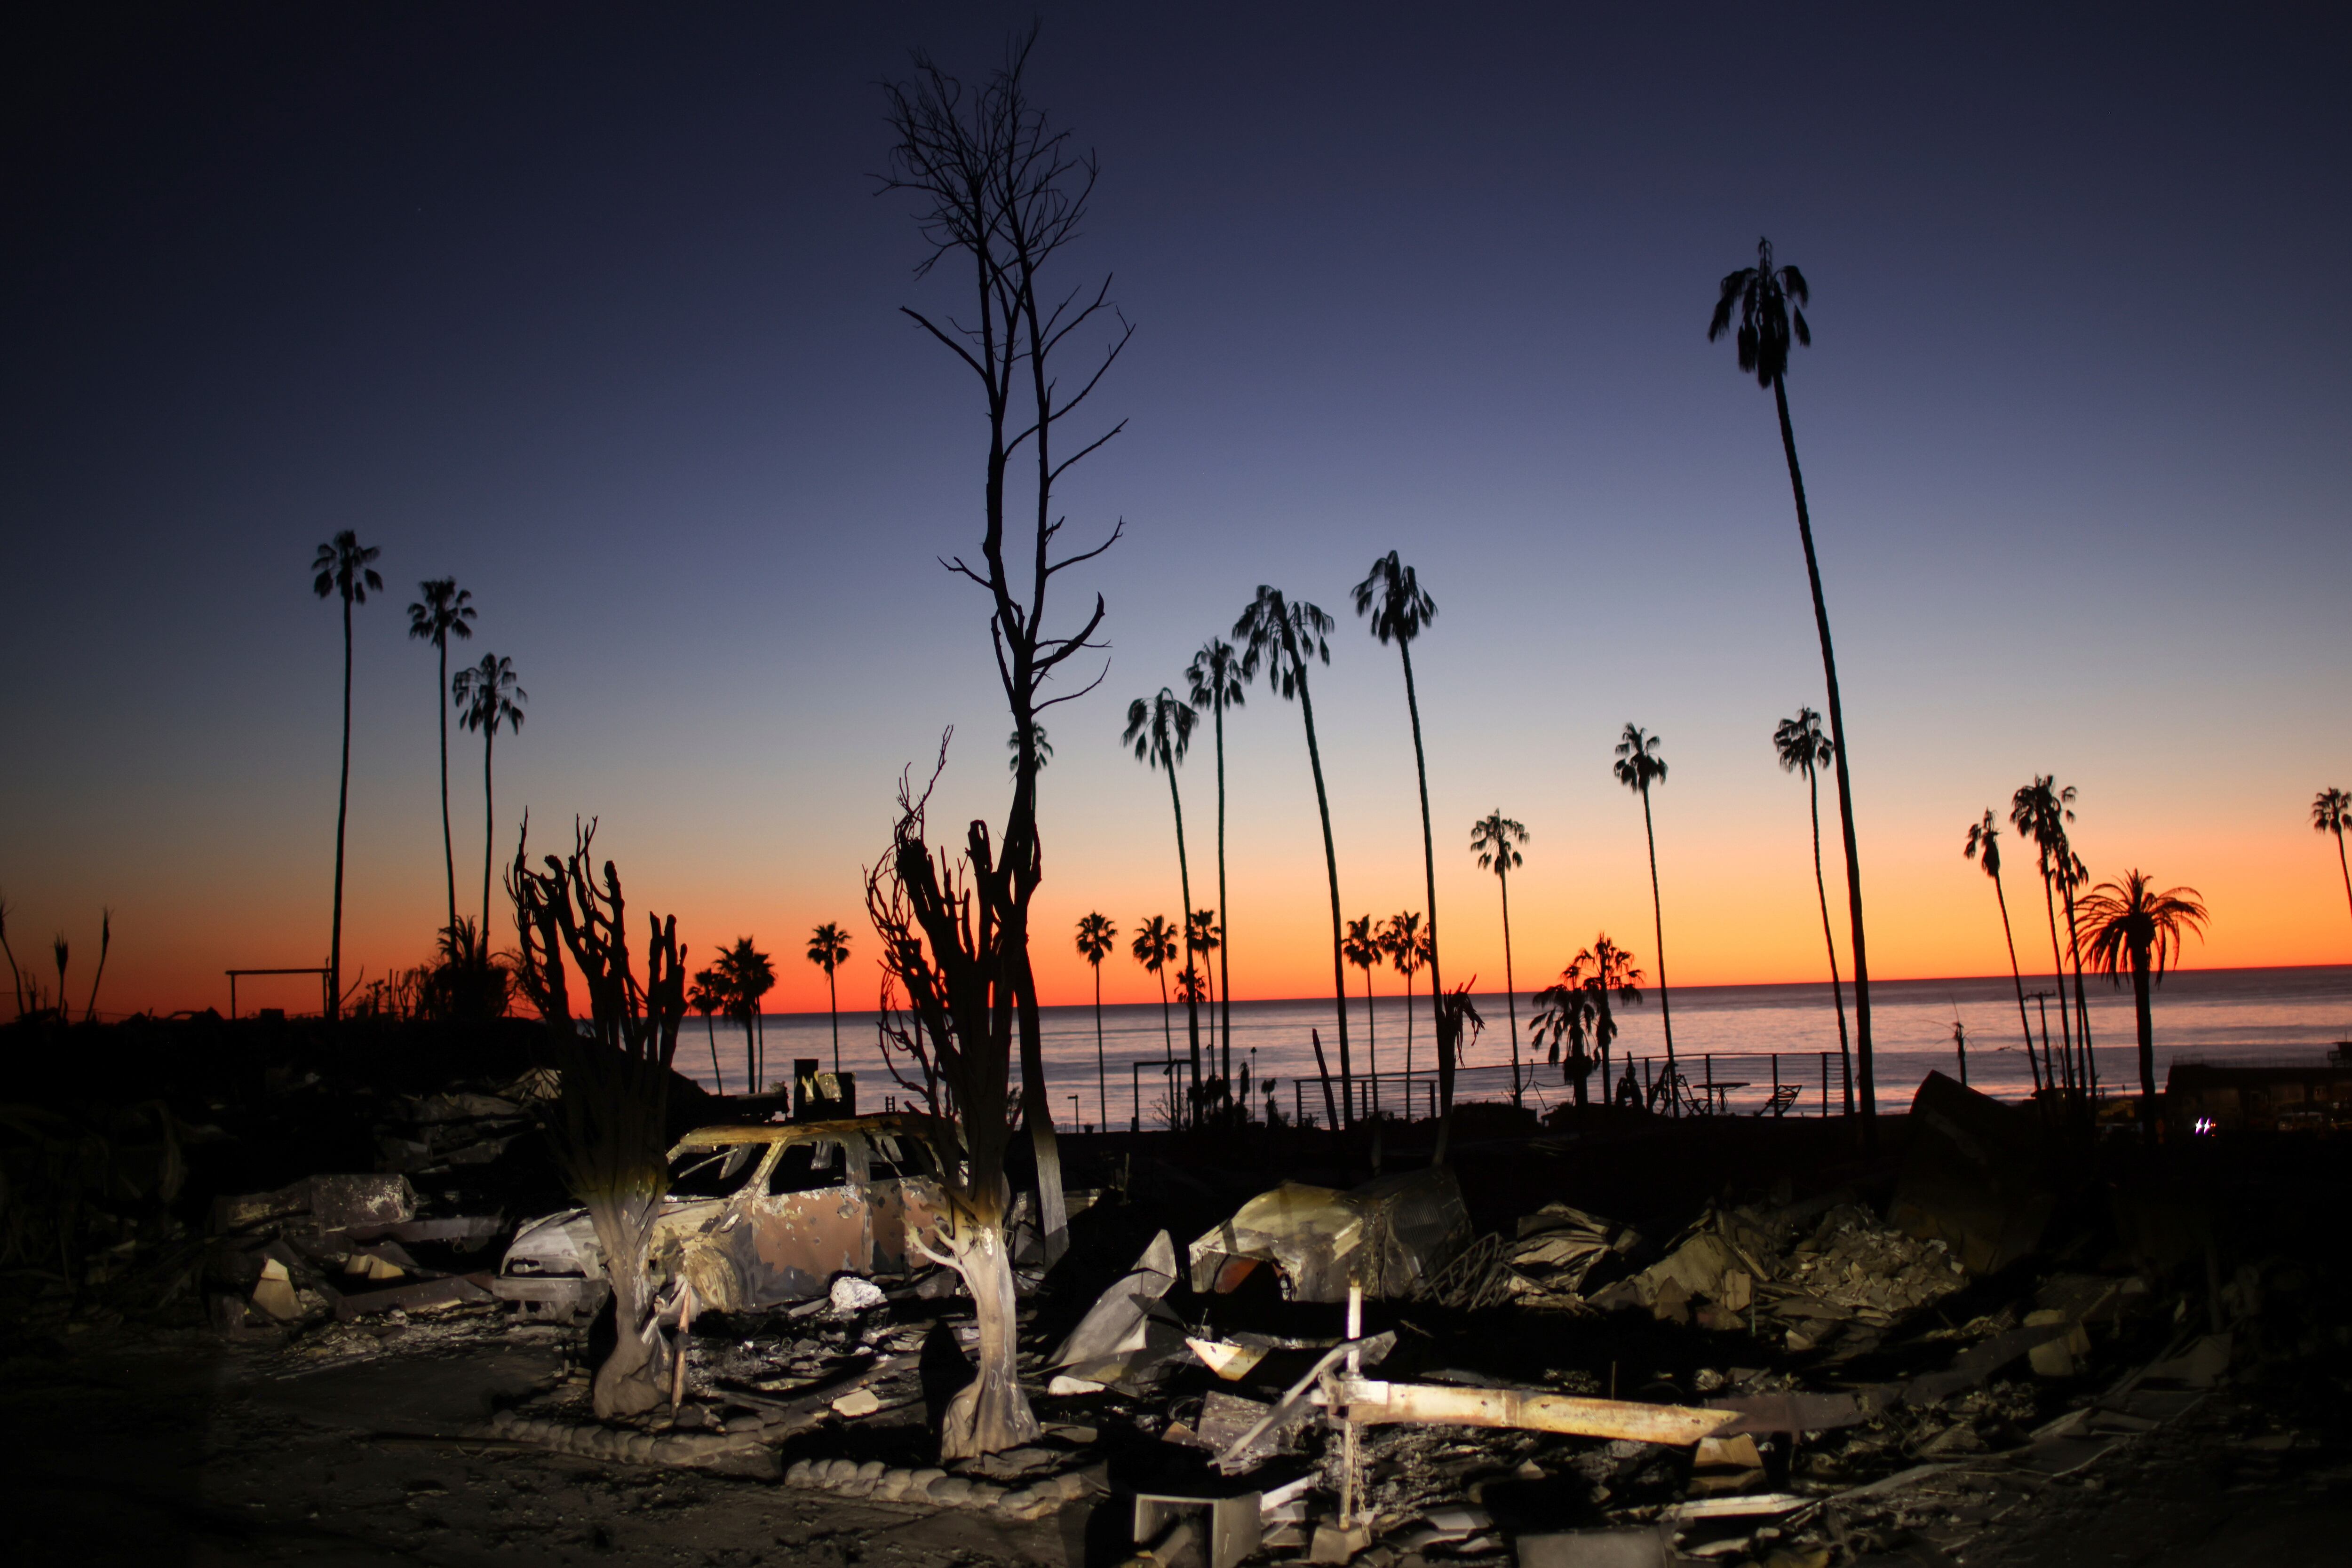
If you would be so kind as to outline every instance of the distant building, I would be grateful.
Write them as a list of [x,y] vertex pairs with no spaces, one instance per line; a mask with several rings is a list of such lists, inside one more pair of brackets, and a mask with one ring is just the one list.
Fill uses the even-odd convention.
[[2327,1054],[2301,1061],[2226,1064],[2177,1060],[2168,1071],[2165,1100],[2165,1115],[2177,1134],[2318,1131],[2352,1127],[2352,1066],[2340,1046]]

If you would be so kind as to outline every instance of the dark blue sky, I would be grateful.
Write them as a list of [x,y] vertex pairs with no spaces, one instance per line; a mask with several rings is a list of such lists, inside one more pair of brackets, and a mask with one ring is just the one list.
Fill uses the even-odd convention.
[[[2138,860],[2218,899],[2215,961],[2333,957],[2305,904],[2301,801],[2352,771],[2347,671],[2347,26],[2335,9],[1694,7],[1045,7],[1034,94],[1104,161],[1073,284],[1106,269],[1139,335],[1101,398],[1130,428],[1066,492],[1076,529],[1125,517],[1130,534],[1089,581],[1110,598],[1110,682],[1055,720],[1055,897],[1138,906],[1173,875],[1161,789],[1114,747],[1119,715],[1270,580],[1334,611],[1374,554],[1402,548],[1443,607],[1424,660],[1441,819],[1504,806],[1538,831],[1527,916],[1544,942],[1646,920],[1638,826],[1606,776],[1607,746],[1628,717],[1670,737],[1692,978],[1808,974],[1801,810],[1761,739],[1820,680],[1769,403],[1702,334],[1716,280],[1768,233],[1814,282],[1816,341],[1790,381],[1843,655],[1866,852],[1897,973],[1993,967],[1955,848],[1959,827],[2034,770],[2082,782],[2095,872]],[[600,812],[626,868],[709,938],[848,917],[898,768],[959,726],[954,810],[1000,810],[1002,720],[975,597],[926,564],[975,532],[976,396],[897,308],[942,303],[900,201],[873,193],[888,146],[877,87],[919,45],[978,75],[1028,6],[375,7],[140,11],[11,42],[1,549],[14,763],[0,792],[0,885],[37,927],[135,905],[125,986],[163,1006],[229,962],[299,962],[325,921],[339,647],[304,570],[316,543],[343,526],[383,546],[389,592],[360,615],[353,940],[377,967],[421,953],[438,909],[428,655],[401,635],[415,579],[454,572],[531,692],[531,724],[501,758],[500,817]],[[1234,832],[1263,880],[1234,918],[1272,931],[1257,995],[1310,987],[1318,856],[1295,715],[1258,697],[1234,736]],[[1349,621],[1322,699],[1349,905],[1414,902],[1395,669]],[[479,794],[459,808],[459,857],[480,854]]]

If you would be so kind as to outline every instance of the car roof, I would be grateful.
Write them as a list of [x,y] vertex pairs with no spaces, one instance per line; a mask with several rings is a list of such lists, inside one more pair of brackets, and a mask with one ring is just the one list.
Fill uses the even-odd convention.
[[877,1135],[934,1140],[941,1126],[933,1117],[922,1113],[897,1113],[825,1121],[713,1125],[694,1129],[684,1135],[669,1153],[673,1159],[685,1153],[744,1145],[790,1145],[802,1143],[838,1142],[854,1136],[869,1140]]

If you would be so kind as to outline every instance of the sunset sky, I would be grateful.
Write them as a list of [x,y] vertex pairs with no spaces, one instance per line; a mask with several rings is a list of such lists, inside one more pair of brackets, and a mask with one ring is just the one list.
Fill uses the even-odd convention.
[[[1968,824],[2038,771],[2079,787],[2078,847],[2094,872],[2197,886],[2213,918],[2191,967],[2352,963],[2352,913],[2309,800],[2352,779],[2352,130],[2345,17],[2326,8],[1666,7],[1045,5],[1032,92],[1103,164],[1071,287],[1107,274],[1137,336],[1097,401],[1129,427],[1064,488],[1074,538],[1125,520],[1127,538],[1065,582],[1107,598],[1108,679],[1050,716],[1039,960],[1049,1003],[1092,995],[1067,934],[1080,913],[1177,913],[1167,787],[1118,744],[1128,699],[1155,691],[1269,582],[1340,620],[1314,694],[1348,914],[1421,907],[1419,827],[1401,672],[1347,602],[1374,557],[1399,549],[1440,605],[1418,648],[1449,978],[1502,984],[1498,897],[1466,850],[1471,821],[1498,806],[1533,832],[1510,899],[1519,988],[1539,986],[1600,928],[1652,960],[1642,811],[1609,772],[1626,720],[1661,733],[1672,774],[1654,800],[1668,958],[1676,985],[1815,979],[1824,966],[1802,785],[1775,766],[1773,722],[1822,697],[1822,670],[1770,399],[1703,332],[1717,284],[1766,235],[1811,281],[1813,336],[1788,383],[1844,680],[1874,974],[1895,978],[2003,971],[1992,891],[1959,851]],[[673,911],[697,955],[745,933],[779,956],[778,1012],[824,1005],[804,935],[827,918],[853,930],[845,1007],[875,992],[860,872],[887,843],[896,777],[956,732],[933,821],[1003,814],[1008,728],[979,592],[935,564],[978,537],[982,420],[976,385],[898,308],[954,308],[899,197],[875,193],[889,145],[879,88],[920,47],[977,78],[1036,7],[1015,5],[172,9],[11,43],[0,496],[8,765],[0,774],[0,875],[16,959],[44,973],[61,931],[79,1007],[107,905],[115,929],[101,1010],[226,1006],[223,968],[322,963],[329,939],[341,652],[336,607],[311,596],[310,557],[341,528],[380,548],[386,591],[358,611],[345,979],[422,961],[443,915],[432,650],[405,634],[418,579],[454,574],[481,612],[453,659],[510,654],[529,695],[527,727],[498,744],[498,853],[527,808],[542,848],[592,814],[637,907]],[[1323,858],[1298,710],[1259,685],[1228,723],[1230,923],[1238,997],[1311,996],[1329,984]],[[451,727],[459,908],[478,903],[484,835],[480,741]],[[1214,758],[1205,733],[1181,774],[1196,904],[1214,903]],[[2014,841],[2007,890],[2025,947],[2041,904]],[[1106,997],[1158,995],[1120,944]],[[1835,901],[1835,795],[1822,789]]]

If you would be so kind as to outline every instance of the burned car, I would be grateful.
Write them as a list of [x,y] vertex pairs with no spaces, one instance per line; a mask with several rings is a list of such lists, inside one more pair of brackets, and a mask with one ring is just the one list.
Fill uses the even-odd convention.
[[[691,1284],[698,1309],[734,1311],[763,1309],[823,1296],[839,1273],[884,1278],[908,1273],[925,1263],[911,1241],[932,1242],[946,1215],[931,1119],[903,1113],[819,1122],[711,1126],[691,1131],[670,1152],[674,1183],[655,1222],[648,1262],[657,1290],[681,1276]],[[608,1294],[601,1250],[585,1208],[575,1208],[523,1224],[507,1251],[490,1289],[529,1316],[566,1322],[596,1311]]]

